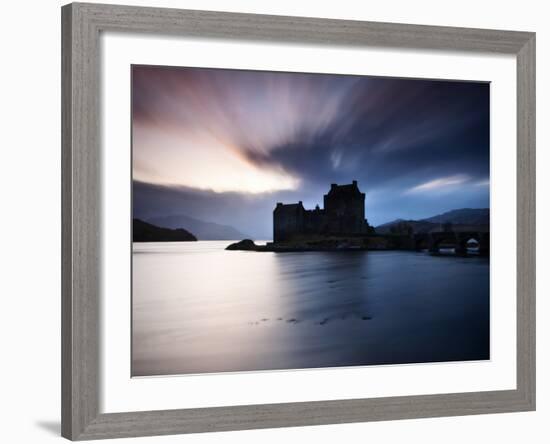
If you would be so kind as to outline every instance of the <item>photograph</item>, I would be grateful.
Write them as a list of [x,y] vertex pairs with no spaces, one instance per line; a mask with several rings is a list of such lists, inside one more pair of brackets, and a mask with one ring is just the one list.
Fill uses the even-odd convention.
[[282,72],[172,66],[131,65],[132,210],[131,227],[132,292],[131,297],[131,377],[434,363],[490,360],[490,150],[490,82],[320,73]]
[[543,317],[550,309],[550,275],[543,256],[549,247],[550,179],[543,166],[550,162],[550,131],[546,131],[550,69],[550,23],[544,2],[503,3],[493,0],[444,8],[436,0],[377,2],[323,2],[220,0],[41,1],[3,3],[2,136],[2,296],[2,442],[9,444],[116,441],[125,444],[326,444],[376,442],[387,444],[547,444],[550,419],[550,353],[550,325]]

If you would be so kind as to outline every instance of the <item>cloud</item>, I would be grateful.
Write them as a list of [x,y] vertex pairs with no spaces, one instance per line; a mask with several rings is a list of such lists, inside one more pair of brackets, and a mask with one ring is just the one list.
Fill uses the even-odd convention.
[[[414,216],[418,207],[433,214],[464,205],[488,206],[487,178],[489,174],[489,87],[487,83],[387,78],[349,75],[309,74],[212,69],[134,66],[132,72],[133,179],[142,183],[165,186],[155,191],[156,200],[177,190],[178,198],[169,201],[192,217],[194,210],[222,224],[226,216],[234,222],[267,226],[275,199],[290,202],[301,200],[309,204],[322,203],[322,197],[330,183],[349,183],[355,178],[363,191],[377,198],[368,209],[372,220]],[[246,216],[238,220],[227,210],[214,219],[216,208],[226,207],[224,202],[241,205]],[[155,199],[143,199],[139,211],[170,213],[170,205],[157,206]],[[260,206],[249,204],[246,195],[264,203]],[[469,189],[450,198],[447,191]],[[446,199],[435,200],[436,194],[445,194]]]
[[485,187],[490,186],[490,180],[488,179],[484,179],[479,181],[478,181],[473,184],[474,186],[481,187]]
[[447,189],[454,186],[463,184],[469,181],[470,176],[463,174],[456,175],[434,179],[424,183],[415,186],[405,191],[405,194],[419,193],[424,192],[440,191],[443,189]]
[[289,144],[306,145],[326,131],[341,110],[341,103],[357,78],[249,71],[167,68],[138,66],[133,68],[133,125],[134,179],[159,184],[173,184],[220,191],[262,192],[297,188],[300,177],[281,164],[255,162],[261,158],[268,158],[272,150]]

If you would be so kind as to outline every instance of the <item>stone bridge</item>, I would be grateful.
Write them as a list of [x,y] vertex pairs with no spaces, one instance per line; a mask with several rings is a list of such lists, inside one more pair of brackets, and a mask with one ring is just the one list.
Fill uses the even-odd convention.
[[455,254],[460,255],[465,255],[468,253],[467,244],[469,240],[474,239],[478,244],[478,249],[479,255],[485,256],[489,256],[490,244],[490,232],[481,232],[469,231],[463,232],[441,231],[443,232],[420,233],[414,235],[414,245],[416,250],[420,250],[426,248],[433,253],[438,253],[442,244],[453,245],[455,250]]

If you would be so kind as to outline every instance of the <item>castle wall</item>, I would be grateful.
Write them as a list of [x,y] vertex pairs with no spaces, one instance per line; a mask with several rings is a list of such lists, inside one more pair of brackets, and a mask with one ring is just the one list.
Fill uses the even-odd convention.
[[305,211],[305,219],[304,230],[305,234],[323,234],[328,231],[327,227],[327,223],[326,212],[323,210],[316,209],[318,210],[311,210]]
[[366,232],[367,226],[364,215],[365,211],[364,203],[365,197],[365,193],[360,193],[358,189],[344,192],[339,191],[338,187],[333,185],[330,192],[324,196],[324,205],[328,220],[330,233],[339,234],[362,234]]
[[293,208],[287,208],[290,206],[278,206],[274,211],[274,241],[277,242],[291,240],[294,235],[304,232],[304,215],[305,211],[301,205],[294,205]]

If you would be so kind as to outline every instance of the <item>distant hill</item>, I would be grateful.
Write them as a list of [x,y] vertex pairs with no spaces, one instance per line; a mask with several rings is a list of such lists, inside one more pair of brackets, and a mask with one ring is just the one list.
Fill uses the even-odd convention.
[[475,225],[489,225],[489,209],[487,208],[477,209],[465,208],[450,211],[423,220],[428,222],[439,223],[444,223],[449,222],[454,224]]
[[158,226],[172,229],[183,228],[192,232],[200,240],[232,240],[243,239],[248,237],[231,226],[218,224],[211,222],[207,222],[181,214],[158,217],[148,219],[149,222]]
[[143,221],[139,219],[133,219],[133,242],[156,242],[197,241],[196,237],[188,231],[184,229],[172,229],[159,227]]
[[377,233],[383,234],[392,232],[392,228],[396,228],[410,226],[414,233],[427,233],[433,231],[441,231],[441,224],[451,223],[454,231],[489,231],[489,221],[490,223],[489,209],[475,209],[465,208],[451,211],[424,219],[418,220],[410,220],[398,219],[375,227]]
[[431,223],[433,222],[410,220],[398,219],[393,221],[380,225],[375,228],[376,233],[382,234],[386,234],[392,232],[392,229],[405,226],[410,226],[414,233],[426,233],[432,231],[438,231],[441,225],[442,224]]

